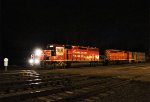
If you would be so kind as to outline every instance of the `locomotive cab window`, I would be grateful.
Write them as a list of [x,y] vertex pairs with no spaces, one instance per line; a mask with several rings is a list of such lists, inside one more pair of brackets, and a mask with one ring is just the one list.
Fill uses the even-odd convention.
[[56,47],[56,55],[63,55],[64,53],[64,47]]
[[56,56],[56,50],[51,50],[51,56]]

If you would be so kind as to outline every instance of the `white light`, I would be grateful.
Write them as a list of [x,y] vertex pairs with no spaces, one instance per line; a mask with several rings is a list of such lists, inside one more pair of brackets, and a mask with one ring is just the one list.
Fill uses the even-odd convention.
[[34,63],[35,61],[35,64],[39,64],[40,62],[40,60],[39,59],[35,59]]
[[42,50],[40,49],[36,49],[35,51],[35,55],[38,56],[40,56],[42,52]]
[[32,64],[33,64],[34,60],[33,59],[29,59],[29,63]]
[[50,47],[53,47],[53,45],[50,45]]

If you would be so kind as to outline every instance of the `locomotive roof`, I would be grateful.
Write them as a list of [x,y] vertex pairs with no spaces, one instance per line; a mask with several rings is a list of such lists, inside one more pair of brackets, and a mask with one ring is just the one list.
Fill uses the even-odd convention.
[[55,44],[49,44],[46,46],[57,47],[62,47],[69,46],[75,48],[88,49],[86,48],[91,49],[99,49],[95,47],[86,46],[88,47],[84,46],[81,46],[77,45],[79,46],[75,45],[67,45]]

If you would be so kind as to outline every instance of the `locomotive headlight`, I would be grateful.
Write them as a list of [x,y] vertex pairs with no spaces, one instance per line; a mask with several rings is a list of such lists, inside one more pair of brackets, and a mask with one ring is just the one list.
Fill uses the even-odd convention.
[[42,54],[42,50],[40,49],[36,49],[35,51],[35,55],[38,56],[40,56]]
[[29,59],[29,63],[32,64],[34,63],[34,60],[33,59]]
[[39,64],[40,62],[40,60],[39,59],[35,59],[34,63],[35,61],[35,64]]

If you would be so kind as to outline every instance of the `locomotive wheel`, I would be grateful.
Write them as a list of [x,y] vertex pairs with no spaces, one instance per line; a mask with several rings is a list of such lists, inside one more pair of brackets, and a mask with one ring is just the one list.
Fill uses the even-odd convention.
[[46,68],[46,62],[44,61],[43,60],[40,64],[41,67]]
[[71,62],[66,62],[66,68],[69,68],[71,66]]
[[61,61],[59,62],[58,63],[58,67],[65,68],[66,67],[66,63]]

